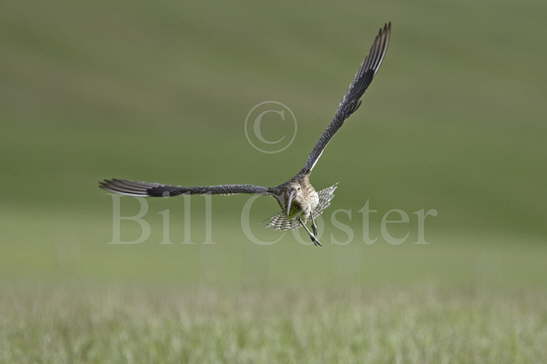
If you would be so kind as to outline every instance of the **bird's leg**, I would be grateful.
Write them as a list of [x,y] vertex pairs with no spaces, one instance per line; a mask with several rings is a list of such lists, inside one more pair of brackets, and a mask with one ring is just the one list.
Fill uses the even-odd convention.
[[317,226],[314,219],[313,218],[312,216],[311,219],[311,225],[312,231],[315,237],[316,236],[317,236],[318,231]]
[[315,233],[312,233],[302,220],[301,217],[298,217],[298,220],[302,227],[304,227],[304,228],[308,234],[312,242],[313,242],[315,246],[322,246],[322,245],[315,235]]
[[316,246],[321,246],[321,244],[317,238],[318,232],[317,226],[314,219],[312,217],[311,219],[312,223],[311,226],[313,234],[313,236],[312,240]]

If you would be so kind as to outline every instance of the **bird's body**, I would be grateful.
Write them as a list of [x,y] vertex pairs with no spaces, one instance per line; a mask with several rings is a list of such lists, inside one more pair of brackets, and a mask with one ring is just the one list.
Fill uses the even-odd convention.
[[311,217],[312,213],[317,207],[319,204],[319,196],[317,192],[310,182],[309,175],[305,175],[301,176],[298,176],[279,187],[280,192],[276,194],[280,197],[278,201],[282,209],[287,209],[287,202],[291,197],[291,192],[295,190],[293,199],[291,204],[290,211],[287,211],[286,216],[289,218],[294,218],[300,215],[305,222]]
[[[317,162],[331,139],[349,116],[355,112],[361,104],[361,97],[372,81],[384,58],[388,47],[392,24],[388,23],[381,28],[361,66],[350,85],[346,94],[343,98],[333,119],[321,136],[309,155],[303,168],[293,177],[286,182],[273,187],[268,187],[246,184],[234,184],[211,186],[200,186],[192,187],[168,185],[157,183],[137,182],[121,179],[108,179],[100,182],[99,186],[107,191],[131,196],[168,197],[184,194],[236,194],[240,193],[270,195],[276,199],[282,209],[281,213],[272,217],[267,226],[278,230],[289,230],[303,227],[307,232],[315,245],[321,245],[317,237],[317,229],[315,220],[330,204],[337,186],[334,185],[317,192],[310,182],[310,175]],[[311,222],[311,232],[307,226],[307,222]]]

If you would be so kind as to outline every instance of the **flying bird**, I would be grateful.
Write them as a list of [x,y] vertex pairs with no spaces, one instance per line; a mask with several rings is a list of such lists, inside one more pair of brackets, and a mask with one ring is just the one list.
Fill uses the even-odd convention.
[[[362,96],[374,78],[380,67],[384,58],[389,44],[391,31],[391,23],[386,23],[379,31],[374,40],[368,53],[342,99],[332,120],[311,151],[302,169],[287,181],[273,187],[267,187],[249,184],[232,184],[190,187],[144,182],[138,182],[121,179],[107,179],[99,182],[99,187],[109,192],[130,196],[145,197],[171,197],[186,194],[211,194],[215,195],[248,194],[272,195],[281,207],[281,212],[271,218],[267,226],[277,230],[290,230],[303,227],[316,247],[321,246],[317,232],[317,226],[315,220],[330,204],[337,186],[333,185],[317,192],[310,182],[310,175],[329,142],[344,123],[360,106]],[[306,224],[310,224],[311,229]]]

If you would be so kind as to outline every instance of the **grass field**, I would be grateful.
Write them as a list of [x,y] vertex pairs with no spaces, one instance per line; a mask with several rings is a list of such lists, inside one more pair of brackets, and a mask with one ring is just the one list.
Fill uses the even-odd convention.
[[28,296],[12,293],[3,296],[0,302],[3,329],[0,334],[0,361],[7,363],[22,362],[64,363],[81,362],[144,363],[156,362],[169,363],[358,363],[540,363],[547,357],[547,296],[516,290],[509,296],[478,290],[446,290],[424,287],[420,289],[345,289],[317,290],[304,288],[275,291],[258,289],[234,291],[204,289],[163,291],[119,290],[85,291],[68,289],[51,294],[47,290]]
[[[357,242],[343,247],[328,245],[320,249],[302,246],[287,237],[274,246],[262,247],[232,237],[242,234],[233,228],[219,226],[213,233],[231,238],[220,238],[213,247],[201,244],[166,246],[151,242],[136,246],[112,246],[92,243],[98,234],[82,229],[63,233],[76,239],[65,243],[45,239],[40,250],[22,252],[18,247],[5,248],[1,266],[4,282],[0,299],[0,362],[11,363],[41,362],[46,363],[99,362],[132,363],[164,362],[169,363],[356,363],[539,363],[547,357],[547,294],[545,290],[547,251],[540,241],[477,238],[445,239],[432,233],[432,244],[391,246],[384,242],[369,246]],[[52,220],[76,223],[76,219],[52,216]],[[51,220],[44,225],[56,226]]]
[[[546,103],[545,1],[366,1],[296,3],[284,0],[267,3],[246,0],[233,3],[161,0],[76,2],[65,0],[40,2],[7,0],[0,3],[0,170],[0,362],[5,363],[322,363],[539,363],[547,361],[547,292]],[[247,200],[243,195],[212,200],[212,244],[201,243],[206,239],[203,198],[192,199],[191,244],[184,244],[186,211],[182,200],[150,200],[150,236],[142,244],[113,245],[112,198],[96,188],[98,179],[116,177],[190,185],[232,183],[277,184],[298,170],[335,108],[378,28],[387,20],[394,22],[391,48],[361,108],[334,139],[314,172],[312,182],[318,189],[340,182],[330,212],[348,210],[340,217],[354,233],[352,237],[326,219],[321,250],[304,245],[288,233],[271,246],[256,245],[242,229],[241,212]],[[298,129],[293,143],[283,152],[268,155],[255,150],[245,138],[244,119],[253,106],[269,99],[284,103],[295,113]],[[391,226],[393,236],[409,238],[398,246],[381,239],[369,245],[362,234],[381,235],[382,217],[393,208],[409,214],[410,223]],[[273,240],[280,234],[264,229],[264,221],[279,210],[274,201],[263,199],[254,205],[249,224],[260,239]],[[426,244],[415,244],[419,235],[414,211],[436,209],[425,225]],[[265,136],[273,140],[287,134],[275,118],[263,122]],[[166,208],[172,212],[172,244],[164,244],[161,214]],[[135,222],[122,223],[122,238],[133,239],[141,233]],[[377,211],[366,229],[359,212],[367,202]],[[139,204],[130,199],[122,200],[122,214],[135,214]]]

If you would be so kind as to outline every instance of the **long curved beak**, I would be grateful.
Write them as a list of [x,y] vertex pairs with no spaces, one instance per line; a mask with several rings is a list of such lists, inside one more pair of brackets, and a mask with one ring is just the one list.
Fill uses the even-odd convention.
[[291,191],[289,194],[286,207],[286,215],[289,216],[290,214],[292,203],[294,199],[296,196],[296,191]]

